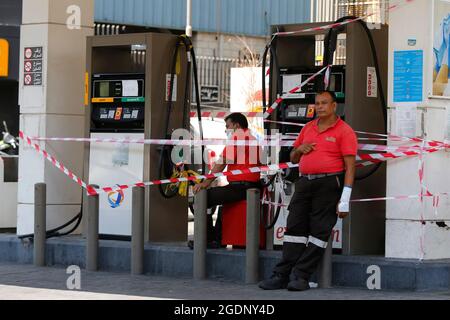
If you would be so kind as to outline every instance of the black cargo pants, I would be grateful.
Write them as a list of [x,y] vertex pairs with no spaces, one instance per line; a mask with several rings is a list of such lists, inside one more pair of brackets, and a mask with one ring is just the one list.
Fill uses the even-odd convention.
[[332,245],[332,243],[327,243],[333,228],[337,221],[337,207],[343,188],[344,174],[326,177],[313,180],[309,180],[305,177],[301,177],[295,184],[295,192],[288,207],[289,211],[287,222],[287,229],[284,235],[282,261],[275,267],[274,272],[286,277],[290,275],[295,279],[300,278],[308,280],[317,268],[327,245]]

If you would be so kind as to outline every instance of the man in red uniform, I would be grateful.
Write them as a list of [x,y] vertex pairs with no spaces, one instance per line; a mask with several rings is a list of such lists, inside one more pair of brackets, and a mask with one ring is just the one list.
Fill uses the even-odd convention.
[[310,122],[303,128],[294,144],[294,148],[290,156],[292,163],[299,163],[300,178],[295,185],[295,192],[289,205],[289,215],[287,221],[287,229],[284,235],[282,259],[274,269],[272,277],[259,283],[259,287],[266,290],[273,290],[285,288],[294,291],[300,291],[309,289],[309,278],[316,270],[326,248],[333,243],[327,243],[338,217],[345,218],[349,212],[349,203],[355,172],[355,157],[357,153],[357,138],[352,128],[336,115],[336,97],[334,93],[329,91],[317,93],[315,106],[318,119]]
[[[207,204],[208,208],[223,204],[237,202],[246,199],[246,191],[250,188],[261,188],[260,177],[260,172],[228,176],[227,177],[229,184],[223,187],[208,188],[215,179],[207,179],[200,183],[194,186],[193,190],[195,194],[202,189],[207,189]],[[224,149],[219,159],[212,167],[211,173],[216,173],[221,172],[227,167],[227,171],[240,170],[258,166],[260,165],[260,157],[261,151],[260,147],[244,145],[227,145]],[[245,116],[240,113],[233,113],[225,118],[226,127],[229,140],[238,141],[256,141],[256,137],[252,136],[248,128],[248,122]],[[211,243],[210,247],[214,247],[213,241],[217,241],[220,239],[214,239],[217,232],[214,231],[212,216],[208,214],[208,242]]]

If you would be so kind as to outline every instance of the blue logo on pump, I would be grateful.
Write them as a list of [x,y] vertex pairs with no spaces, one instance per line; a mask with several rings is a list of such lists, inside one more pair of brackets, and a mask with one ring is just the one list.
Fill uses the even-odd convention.
[[119,207],[122,203],[124,199],[124,195],[123,190],[118,190],[120,191],[115,191],[108,193],[108,201],[111,208],[115,208]]

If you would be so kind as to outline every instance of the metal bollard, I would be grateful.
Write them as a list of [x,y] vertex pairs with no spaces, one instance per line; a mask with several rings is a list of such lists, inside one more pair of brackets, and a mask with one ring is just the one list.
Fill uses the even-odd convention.
[[326,249],[319,265],[318,272],[318,287],[321,288],[331,288],[332,286],[332,254],[333,238],[331,234]]
[[194,279],[199,280],[206,279],[206,266],[207,232],[207,190],[201,190],[195,195],[194,202],[194,211],[195,215],[194,222],[194,232],[193,265],[193,273]]
[[[86,269],[89,271],[98,271],[98,262],[99,240],[99,195],[89,196],[87,202],[88,200],[87,225],[87,237],[86,260]],[[98,186],[92,185],[93,188],[98,188]]]
[[46,201],[46,183],[35,183],[34,216],[34,266],[45,266],[46,262]]
[[245,278],[246,284],[253,284],[258,282],[259,274],[259,250],[260,228],[260,190],[256,189],[247,189],[247,194],[246,226],[246,276]]
[[144,270],[144,199],[144,195],[145,189],[141,187],[134,187],[132,191],[132,226],[131,249],[131,274],[136,275],[143,274]]

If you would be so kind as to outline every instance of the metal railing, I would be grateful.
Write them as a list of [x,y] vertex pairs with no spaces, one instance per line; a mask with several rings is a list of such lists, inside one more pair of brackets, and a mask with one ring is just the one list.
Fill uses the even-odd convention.
[[[229,107],[230,99],[231,68],[239,66],[239,59],[232,59],[216,57],[198,56],[197,61],[199,88],[200,86],[202,104],[210,104],[215,105],[219,104],[225,107]],[[195,102],[195,95],[193,92],[192,97]]]

